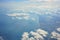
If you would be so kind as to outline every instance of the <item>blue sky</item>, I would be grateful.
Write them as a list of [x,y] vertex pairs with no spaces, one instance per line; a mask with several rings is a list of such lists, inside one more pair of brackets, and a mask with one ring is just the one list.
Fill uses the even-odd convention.
[[0,0],[0,2],[7,2],[11,1],[9,2],[14,1],[18,1],[16,2],[21,1],[26,1],[24,0]]
[[36,2],[39,1],[37,2],[44,1],[50,1],[50,2],[54,1],[58,1],[59,3],[60,0],[0,0],[0,2],[13,2],[11,1],[16,2],[27,1],[31,1]]
[[[42,0],[0,0],[0,30],[1,34],[0,35],[4,37],[4,39],[8,39],[11,40],[9,39],[14,40],[20,40],[20,39],[22,35],[22,34],[24,35],[26,35],[26,34],[23,34],[25,32],[25,31],[29,32],[37,29],[40,28],[39,30],[42,29],[44,31],[45,30],[49,32],[53,31],[57,28],[60,27],[60,18],[59,20],[60,16],[60,0],[44,0],[46,1]],[[27,33],[27,36],[29,34],[31,34],[29,33]],[[33,33],[35,32],[31,32],[32,35],[32,33]],[[59,29],[58,28],[58,30],[59,30]],[[1,32],[1,30],[2,30],[2,31]],[[5,34],[6,34],[6,35],[5,36]],[[45,35],[45,34],[44,33],[44,35]],[[8,35],[8,36],[7,37],[7,35]],[[12,37],[12,35],[13,35],[13,36]],[[18,37],[17,38],[17,36],[18,36]],[[13,38],[15,39],[12,39]]]

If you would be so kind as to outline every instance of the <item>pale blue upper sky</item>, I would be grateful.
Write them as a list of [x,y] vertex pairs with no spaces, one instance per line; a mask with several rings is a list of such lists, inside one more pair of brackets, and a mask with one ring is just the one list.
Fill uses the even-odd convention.
[[[17,1],[15,2],[19,1],[17,2],[24,1],[29,1],[27,0],[0,0],[0,2],[4,2],[11,1]],[[29,0],[32,1],[60,1],[60,0]]]
[[0,2],[4,2],[11,1],[25,1],[23,0],[0,0]]

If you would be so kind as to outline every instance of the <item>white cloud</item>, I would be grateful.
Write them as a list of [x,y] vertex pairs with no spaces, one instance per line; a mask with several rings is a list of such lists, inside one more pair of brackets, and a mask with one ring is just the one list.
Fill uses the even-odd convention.
[[[60,40],[60,33],[59,33],[55,31],[54,31],[50,34],[52,35],[51,38],[56,38],[54,39]],[[59,31],[60,32],[58,28],[57,27],[57,31]]]
[[11,16],[20,16],[24,17],[25,16],[29,16],[29,14],[23,13],[14,13],[10,14],[6,14],[6,15]]
[[5,14],[8,16],[12,17],[14,20],[14,18],[19,19],[24,19],[28,20],[30,16],[30,14],[24,13],[13,13],[9,14]]
[[52,32],[51,34],[52,34],[51,38],[56,38],[54,39],[60,40],[60,34],[56,32]]
[[36,38],[33,37],[29,38],[29,40],[36,40],[34,39]]
[[44,36],[45,38],[47,34],[48,34],[45,30],[39,29],[35,32],[39,33],[39,34]]
[[57,28],[57,31],[60,32],[60,28]]
[[28,13],[8,13],[10,14],[5,14],[8,16],[12,18],[13,19],[17,19],[22,20],[22,19],[35,21],[38,20],[34,17],[32,17],[32,15]]
[[16,18],[12,17],[12,19],[19,19],[20,20],[24,18],[21,17],[14,17]]
[[34,36],[35,39],[37,40],[41,39],[40,40],[42,39],[43,40],[45,39],[39,34],[35,32],[31,31],[30,33],[33,37]]
[[[44,40],[44,37],[46,37],[48,33],[45,31],[41,29],[37,29],[38,32],[34,31],[36,32],[32,31],[29,32],[31,33],[25,32],[24,33],[22,36],[22,40],[24,39],[27,40]],[[41,36],[43,35],[45,35],[46,36]],[[42,35],[41,35],[41,34],[42,34]]]
[[52,34],[51,38],[56,38],[57,37],[57,33],[55,31],[50,34]]
[[20,40],[29,40],[29,33],[27,32],[23,32],[25,33],[21,36],[24,37]]

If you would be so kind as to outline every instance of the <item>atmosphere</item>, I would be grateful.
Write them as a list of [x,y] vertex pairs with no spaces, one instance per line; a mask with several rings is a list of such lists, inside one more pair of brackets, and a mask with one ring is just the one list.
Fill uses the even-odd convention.
[[60,40],[60,0],[0,0],[0,40]]

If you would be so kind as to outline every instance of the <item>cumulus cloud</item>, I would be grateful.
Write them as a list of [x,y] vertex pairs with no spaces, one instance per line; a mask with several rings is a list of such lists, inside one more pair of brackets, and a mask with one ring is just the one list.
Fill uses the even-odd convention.
[[29,40],[36,40],[34,39],[36,38],[33,37],[29,38]]
[[49,33],[41,29],[38,29],[36,32],[45,37],[47,37],[45,36]]
[[60,28],[57,28],[57,31],[60,32]]
[[44,38],[39,34],[35,32],[31,31],[30,33],[33,37],[34,36],[35,39],[37,40],[41,39],[39,40],[44,40]]
[[21,36],[24,37],[20,40],[29,40],[29,33],[27,32],[23,32],[25,33]]
[[[60,40],[60,33],[59,33],[55,31],[54,31],[50,34],[52,35],[51,38],[56,38],[54,39]],[[57,27],[57,31],[59,31],[60,32],[58,28]]]
[[60,34],[56,32],[52,32],[51,34],[52,34],[51,38],[56,38],[54,39],[60,40]]
[[24,32],[22,36],[22,40],[44,40],[44,37],[46,37],[48,33],[48,32],[45,31],[41,29],[37,29],[34,33],[34,31],[30,31],[30,33],[26,32]]

